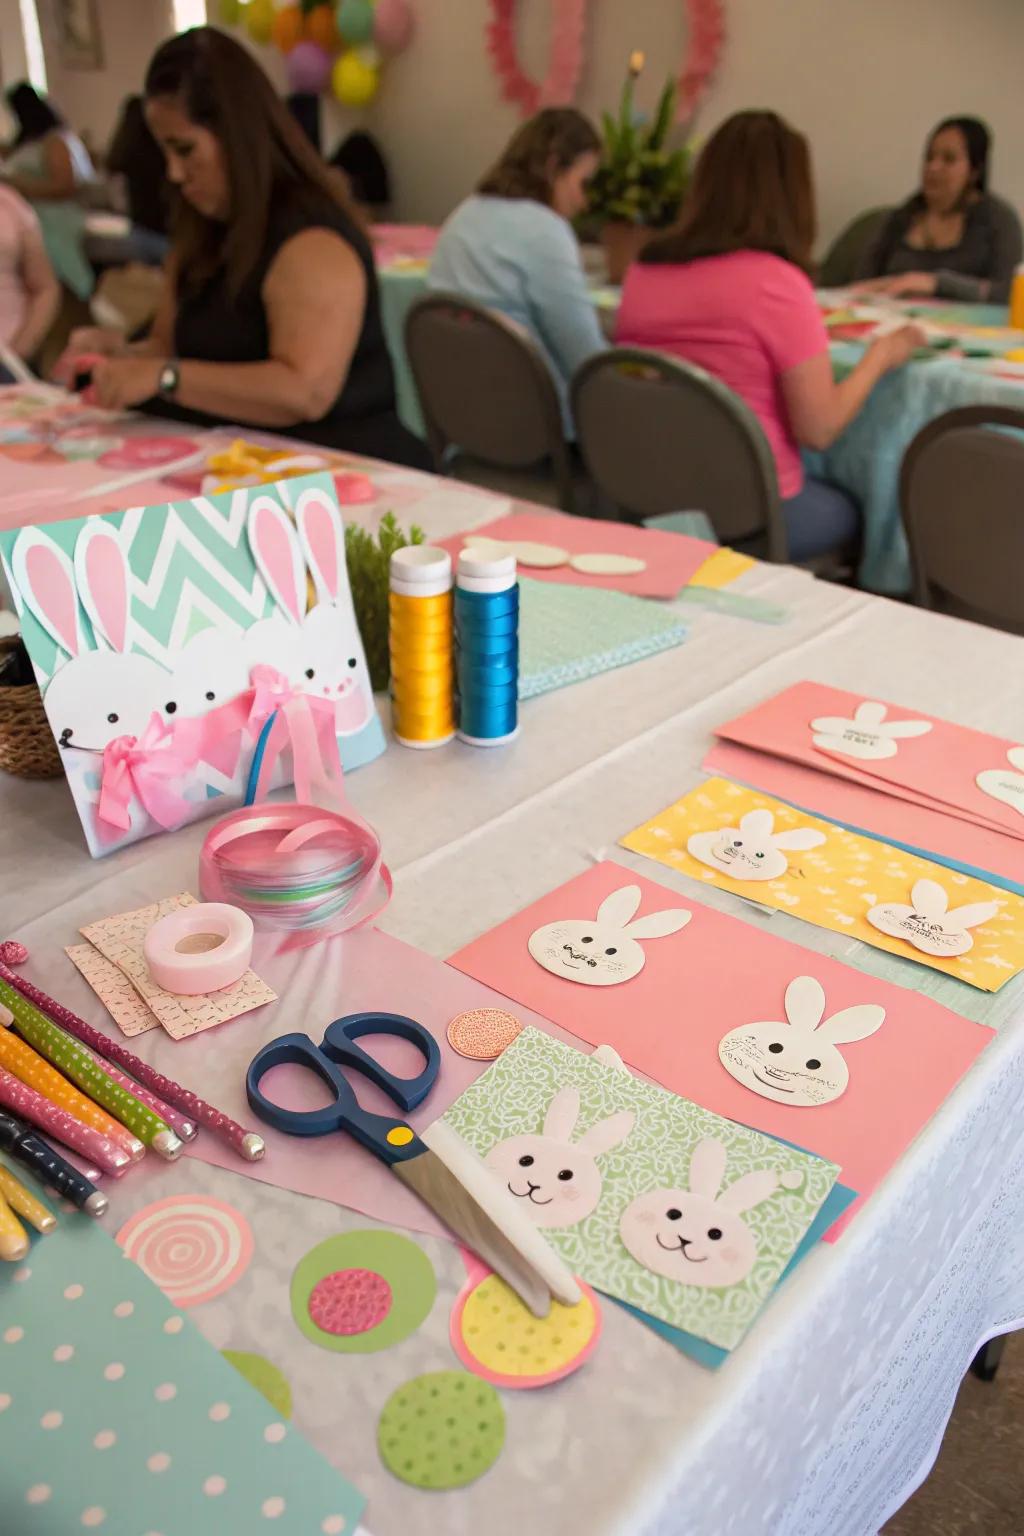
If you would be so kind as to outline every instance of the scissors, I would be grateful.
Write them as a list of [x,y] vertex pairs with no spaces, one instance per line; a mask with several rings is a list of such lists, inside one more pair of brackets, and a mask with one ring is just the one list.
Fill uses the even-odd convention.
[[[476,1153],[440,1119],[419,1134],[399,1117],[365,1111],[342,1068],[347,1068],[375,1084],[406,1114],[423,1103],[440,1074],[441,1054],[436,1040],[424,1026],[405,1016],[381,1012],[362,1012],[339,1018],[329,1025],[320,1046],[300,1032],[286,1034],[264,1046],[253,1059],[245,1076],[248,1101],[256,1115],[274,1129],[292,1136],[318,1137],[344,1131],[384,1163],[427,1204],[442,1221],[493,1270],[503,1278],[537,1317],[547,1316],[552,1296],[570,1307],[582,1298],[570,1272]],[[260,1089],[265,1073],[281,1065],[299,1066],[314,1073],[334,1094],[334,1102],[325,1108],[305,1111],[285,1109],[269,1100]],[[413,1077],[396,1076],[355,1042],[377,1034],[411,1041],[423,1057],[425,1066]]]

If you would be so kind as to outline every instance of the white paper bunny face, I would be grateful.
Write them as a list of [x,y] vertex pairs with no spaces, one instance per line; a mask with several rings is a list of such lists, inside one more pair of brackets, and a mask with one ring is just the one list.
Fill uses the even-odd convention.
[[[160,708],[170,675],[150,658],[130,651],[133,636],[129,568],[116,530],[100,518],[89,518],[75,544],[74,564],[53,540],[37,529],[25,528],[19,536],[12,553],[13,576],[28,607],[70,660],[58,667],[44,692],[44,708],[59,745],[99,752],[117,736],[141,736],[154,712]],[[79,596],[99,643],[109,648],[87,649],[82,629]]]
[[723,1142],[708,1137],[697,1144],[690,1161],[688,1190],[667,1188],[648,1192],[634,1199],[620,1217],[620,1234],[627,1250],[638,1263],[657,1274],[683,1284],[713,1288],[737,1285],[747,1277],[757,1260],[757,1242],[740,1214],[771,1197],[783,1182],[789,1188],[800,1175],[786,1174],[781,1179],[776,1170],[764,1169],[744,1174],[720,1192],[728,1156]]
[[867,701],[857,706],[852,719],[837,717],[820,717],[811,722],[814,746],[858,760],[884,760],[897,754],[898,740],[922,736],[932,730],[932,723],[924,720],[886,721],[887,708],[884,704]]
[[1007,756],[1011,769],[999,768],[981,771],[976,778],[976,784],[983,793],[1009,806],[1024,817],[1024,746],[1015,746],[1008,749]]
[[633,1111],[620,1111],[595,1124],[573,1141],[580,1105],[578,1089],[568,1086],[559,1090],[551,1101],[541,1133],[516,1136],[495,1144],[484,1160],[539,1228],[567,1227],[581,1222],[597,1208],[602,1190],[602,1175],[595,1158],[614,1149],[628,1137],[636,1120]]
[[692,914],[684,909],[671,909],[634,919],[642,899],[639,886],[629,885],[612,892],[600,905],[596,918],[584,920],[568,919],[548,924],[534,931],[528,942],[529,953],[538,963],[554,975],[588,986],[608,986],[631,980],[643,969],[647,957],[639,940],[658,938],[678,932],[689,922]]
[[771,1101],[797,1107],[812,1107],[834,1102],[849,1084],[849,1069],[838,1045],[860,1040],[878,1031],[886,1015],[881,1005],[864,1004],[846,1008],[823,1022],[826,1002],[823,988],[815,978],[801,975],[790,982],[785,994],[785,1008],[788,1022],[757,1022],[734,1029],[721,1040],[718,1053],[723,1066],[738,1082]]
[[180,651],[174,668],[168,678],[160,706],[167,721],[204,715],[235,698],[249,687],[249,665],[243,633],[231,634],[222,629],[211,626],[194,635]]
[[785,875],[788,866],[785,850],[808,850],[826,842],[825,834],[811,828],[800,828],[778,833],[773,833],[774,817],[769,810],[753,810],[741,818],[739,827],[694,834],[687,841],[687,851],[700,862],[739,881],[770,880]]
[[867,913],[867,921],[889,936],[904,940],[923,953],[941,958],[962,955],[971,949],[973,942],[969,929],[985,923],[998,913],[1001,903],[997,901],[979,902],[948,910],[948,893],[941,885],[927,878],[915,882],[911,892],[911,904],[890,903],[873,906]]

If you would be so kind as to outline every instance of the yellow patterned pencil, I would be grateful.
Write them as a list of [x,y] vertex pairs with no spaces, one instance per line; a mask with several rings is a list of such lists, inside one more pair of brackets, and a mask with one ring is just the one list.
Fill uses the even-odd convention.
[[31,1193],[12,1172],[0,1163],[0,1198],[5,1200],[13,1212],[28,1221],[35,1230],[42,1234],[50,1233],[57,1226],[57,1219],[44,1202]]
[[29,1239],[20,1222],[2,1195],[0,1195],[0,1261],[17,1262],[25,1257],[29,1249]]

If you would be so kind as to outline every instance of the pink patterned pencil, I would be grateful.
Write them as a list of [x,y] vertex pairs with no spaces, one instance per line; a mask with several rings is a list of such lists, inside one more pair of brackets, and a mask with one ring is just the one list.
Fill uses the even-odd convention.
[[28,956],[22,945],[9,942],[0,945],[0,978],[16,988],[39,1009],[107,1061],[113,1061],[147,1087],[199,1124],[221,1136],[247,1161],[260,1160],[266,1151],[262,1135],[249,1131],[187,1089],[168,1078],[136,1056],[118,1041],[112,1040],[12,970],[9,962],[19,963]]
[[[171,1107],[155,1094],[125,1074],[110,1062],[104,1061],[104,1070],[113,1080],[132,1094],[162,1119],[185,1141],[193,1140],[197,1131],[193,1121]],[[95,1052],[91,1052],[95,1056],[99,1055]]]
[[74,1115],[58,1106],[5,1070],[0,1067],[0,1106],[16,1114],[88,1160],[95,1163],[105,1172],[117,1176],[126,1171],[136,1161],[123,1146],[76,1119]]

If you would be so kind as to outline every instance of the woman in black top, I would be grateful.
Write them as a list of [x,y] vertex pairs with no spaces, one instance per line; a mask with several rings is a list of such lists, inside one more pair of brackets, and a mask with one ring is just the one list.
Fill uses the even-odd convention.
[[990,134],[985,124],[971,117],[945,119],[932,133],[926,146],[921,190],[891,214],[860,260],[858,276],[872,280],[859,285],[868,290],[906,297],[940,297],[972,302],[1007,303],[1014,272],[1022,257],[1021,223],[1011,206],[987,191]]
[[166,158],[167,177],[178,195],[164,293],[148,337],[128,348],[114,333],[91,330],[76,333],[62,363],[63,374],[78,373],[91,353],[92,398],[108,409],[135,406],[200,422],[227,421],[268,428],[323,445],[428,468],[427,448],[397,420],[391,364],[383,335],[375,271],[369,243],[338,181],[304,138],[256,62],[240,45],[212,28],[197,28],[170,39],[155,54],[146,78],[146,118]]

